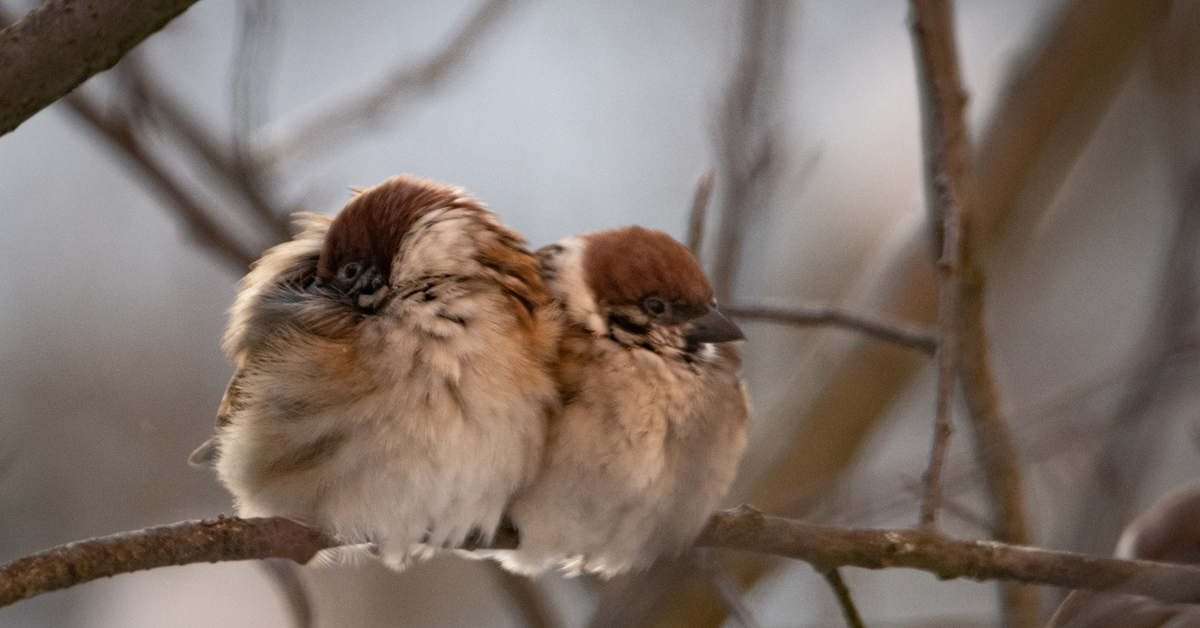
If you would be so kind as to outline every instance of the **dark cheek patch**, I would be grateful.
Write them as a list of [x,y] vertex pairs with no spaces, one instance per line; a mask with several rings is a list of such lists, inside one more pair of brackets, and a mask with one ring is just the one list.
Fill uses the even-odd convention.
[[625,316],[617,314],[611,314],[608,319],[609,327],[616,327],[630,334],[638,336],[646,335],[650,330],[646,325],[640,324]]

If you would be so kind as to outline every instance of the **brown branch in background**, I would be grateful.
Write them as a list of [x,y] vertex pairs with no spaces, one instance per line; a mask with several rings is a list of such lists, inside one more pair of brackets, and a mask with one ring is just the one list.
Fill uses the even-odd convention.
[[696,185],[689,217],[686,244],[696,259],[700,261],[704,238],[707,212],[715,178],[715,170],[709,170],[700,177]]
[[514,0],[485,0],[463,26],[434,53],[425,60],[414,65],[407,65],[372,83],[379,86],[348,100],[331,105],[308,120],[298,123],[298,128],[256,149],[256,162],[265,166],[277,166],[282,162],[300,158],[381,123],[398,105],[402,96],[433,89],[460,67],[489,31],[495,28]]
[[[714,513],[695,546],[723,548],[776,555],[806,561],[822,573],[845,566],[875,569],[904,567],[927,571],[943,579],[1002,580],[1141,595],[1168,602],[1200,603],[1200,568],[1178,564],[1093,557],[987,541],[964,541],[921,530],[853,530],[808,524],[766,515],[745,505],[738,509]],[[100,578],[164,566],[268,558],[287,558],[303,565],[319,551],[337,545],[330,537],[287,518],[242,519],[222,516],[216,520],[183,522],[62,545],[0,566],[0,606]],[[511,549],[518,545],[515,534],[499,534],[488,548]]]
[[90,77],[115,65],[124,54],[192,5],[197,0],[91,0],[85,4],[64,0],[47,0],[0,33],[0,135],[8,133],[34,114],[70,92]]
[[526,626],[530,628],[557,628],[563,625],[562,620],[555,609],[549,602],[536,581],[530,578],[514,574],[502,568],[498,563],[488,561],[484,566],[492,576],[494,580],[506,594],[516,608]]
[[949,0],[912,0],[912,26],[918,71],[926,162],[926,199],[930,217],[940,249],[938,264],[939,325],[938,376],[935,427],[929,465],[923,477],[924,488],[919,523],[926,530],[936,529],[936,516],[941,497],[941,472],[952,431],[951,404],[956,375],[959,277],[962,254],[961,234],[966,190],[966,135],[963,113],[966,99],[959,77],[952,10]]
[[1189,392],[1194,388],[1193,376],[1185,371],[1199,362],[1193,345],[1200,314],[1200,279],[1196,267],[1196,251],[1200,249],[1200,95],[1200,57],[1197,53],[1200,36],[1200,15],[1194,3],[1178,3],[1152,51],[1153,105],[1150,118],[1160,125],[1175,204],[1173,222],[1167,229],[1170,236],[1145,329],[1133,346],[1124,382],[1108,390],[1120,390],[1119,397],[1099,420],[1105,441],[1091,459],[1092,464],[1077,484],[1081,498],[1069,525],[1074,528],[1070,547],[1094,553],[1109,551],[1125,525],[1135,515],[1143,484],[1159,461],[1159,450],[1172,413],[1161,411],[1172,403],[1172,393]]
[[844,617],[849,628],[865,628],[864,624],[854,602],[849,589],[836,568],[823,573],[823,575],[837,598]]
[[[992,514],[994,538],[1005,543],[1027,545],[1030,541],[1020,470],[1020,457],[1013,435],[1001,409],[1001,402],[988,354],[988,341],[985,323],[985,279],[982,271],[968,256],[964,261],[960,297],[960,320],[959,369],[974,437],[976,460],[983,470]],[[1004,582],[1000,587],[1006,627],[1014,628],[1033,628],[1039,625],[1039,602],[1037,589]]]
[[835,326],[859,332],[876,339],[912,348],[927,354],[935,354],[937,347],[937,339],[920,331],[878,321],[858,315],[828,307],[806,308],[784,308],[761,305],[737,304],[720,307],[722,312],[731,317],[753,320],[763,320],[800,327],[821,326]]
[[1076,155],[1089,140],[1129,72],[1133,59],[1174,2],[1170,0],[1071,0],[1064,3],[1037,38],[1035,47],[1018,59],[995,110],[974,151],[972,172],[973,188],[969,225],[970,239],[980,262],[986,263],[992,245],[996,243],[1020,197],[1035,191],[1033,203],[1046,205],[1074,163]]
[[82,91],[78,91],[62,99],[68,107],[118,148],[138,166],[138,171],[149,180],[153,188],[168,201],[167,206],[172,207],[184,221],[195,239],[240,273],[244,271],[258,256],[256,252],[250,252],[230,232],[215,221],[211,212],[203,208],[147,151],[132,130],[132,121],[120,114],[106,115],[100,111],[100,106]]

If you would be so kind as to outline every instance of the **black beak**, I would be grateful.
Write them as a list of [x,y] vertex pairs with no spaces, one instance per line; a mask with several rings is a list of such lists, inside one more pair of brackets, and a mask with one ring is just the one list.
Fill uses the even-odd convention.
[[738,327],[723,315],[714,307],[710,306],[706,313],[689,321],[690,327],[684,336],[690,341],[705,343],[713,343],[740,340],[744,340],[745,336]]

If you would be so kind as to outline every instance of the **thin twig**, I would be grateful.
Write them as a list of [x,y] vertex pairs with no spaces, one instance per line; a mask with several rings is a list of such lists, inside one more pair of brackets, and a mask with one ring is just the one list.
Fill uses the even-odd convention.
[[963,112],[965,97],[959,77],[950,0],[911,0],[911,19],[922,109],[922,122],[926,161],[926,200],[938,250],[938,296],[939,348],[937,353],[938,377],[935,426],[929,464],[923,478],[924,488],[919,525],[928,530],[936,529],[936,517],[941,495],[940,477],[953,428],[951,422],[951,400],[956,374],[959,276],[962,252],[961,234],[966,175],[965,148],[966,139]]
[[[932,532],[910,529],[842,529],[768,516],[745,506],[715,513],[696,542],[696,547],[718,547],[787,557],[808,562],[821,573],[844,566],[872,569],[911,568],[930,572],[943,579],[1001,580],[1142,595],[1167,602],[1200,603],[1200,567],[1147,561],[1101,558],[988,541],[962,541]],[[164,566],[278,557],[304,564],[320,550],[336,546],[336,542],[320,532],[286,518],[244,519],[224,517],[208,521],[190,521],[66,544],[0,566],[0,606],[100,578]],[[488,549],[514,549],[518,539],[513,534],[500,534]]]
[[854,602],[849,589],[837,569],[831,569],[823,574],[836,596],[847,624],[851,628],[865,628],[864,624]]
[[804,308],[786,308],[761,305],[739,304],[720,307],[727,316],[738,318],[764,320],[801,327],[816,326],[836,326],[858,331],[876,339],[909,347],[928,354],[935,354],[937,347],[937,339],[920,331],[878,321],[859,315],[828,307]]
[[707,580],[725,604],[731,615],[745,628],[761,628],[759,623],[747,604],[742,593],[719,562],[713,559],[711,551],[705,548],[697,548],[693,554],[698,570]]
[[701,255],[705,231],[707,212],[715,178],[715,170],[710,169],[698,179],[695,189],[688,222],[687,245],[697,260],[701,259]]
[[138,166],[140,171],[166,199],[188,226],[193,236],[209,250],[241,273],[257,258],[256,254],[249,251],[229,232],[215,221],[211,212],[205,209],[149,154],[133,132],[131,122],[119,113],[109,116],[104,115],[97,104],[83,92],[78,90],[63,99],[68,107],[125,153]]
[[528,577],[517,575],[507,571],[494,562],[489,561],[485,566],[502,589],[513,602],[525,624],[530,628],[556,628],[563,625],[562,620],[537,583]]
[[[1001,408],[1000,398],[988,353],[988,342],[984,317],[985,280],[983,272],[969,255],[963,259],[963,280],[961,284],[959,320],[959,370],[975,442],[976,459],[983,470],[993,521],[994,537],[1002,542],[1024,545],[1030,542],[1020,468],[1020,457],[1010,428]],[[1013,628],[1033,628],[1039,624],[1039,602],[1037,589],[1003,582],[1001,592],[1006,626]]]
[[378,86],[347,100],[330,106],[307,121],[300,122],[296,130],[272,142],[256,151],[258,164],[278,166],[281,161],[301,158],[338,140],[353,136],[354,132],[369,129],[378,124],[396,107],[402,96],[433,89],[460,67],[470,54],[484,39],[484,35],[496,26],[514,0],[484,0],[477,10],[443,46],[425,60],[414,65],[405,65],[371,84]]

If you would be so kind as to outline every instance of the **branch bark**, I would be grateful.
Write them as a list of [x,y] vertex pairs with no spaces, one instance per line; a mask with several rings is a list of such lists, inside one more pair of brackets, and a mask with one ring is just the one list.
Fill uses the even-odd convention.
[[[960,374],[974,436],[976,460],[983,470],[992,514],[994,539],[1023,546],[1030,541],[1020,469],[1020,457],[1012,432],[1002,411],[1000,397],[990,363],[984,313],[986,284],[983,272],[969,256],[964,261],[960,298]],[[1006,626],[1017,628],[1031,628],[1038,625],[1039,605],[1038,592],[1034,588],[1006,583],[1000,588]]]
[[941,474],[952,430],[951,415],[951,398],[956,378],[959,278],[963,251],[961,234],[967,186],[966,157],[966,133],[963,115],[966,99],[959,75],[952,10],[949,0],[911,0],[912,26],[919,80],[926,165],[926,203],[939,252],[938,271],[938,308],[939,338],[937,355],[938,375],[935,427],[929,465],[923,478],[924,487],[919,524],[929,530],[936,529],[936,515],[941,499]]
[[113,66],[128,51],[192,5],[197,0],[90,0],[86,3],[75,0],[48,0],[0,33],[0,135],[8,133],[39,111],[70,92],[90,77]]
[[[855,530],[816,525],[775,517],[744,507],[715,513],[694,545],[770,554],[806,561],[821,573],[847,566],[874,569],[903,567],[924,570],[944,579],[1000,580],[1141,595],[1168,602],[1200,603],[1200,568],[1175,564],[1093,557],[987,541],[964,541],[921,530]],[[221,517],[215,520],[184,522],[71,543],[0,565],[0,606],[104,577],[165,566],[254,559],[286,558],[304,565],[319,551],[338,545],[331,537],[288,518],[245,519]],[[488,548],[515,548],[518,539],[512,534],[497,537]]]
[[927,354],[935,354],[938,342],[936,338],[917,330],[878,321],[859,315],[828,307],[810,308],[784,308],[761,305],[738,304],[720,307],[725,314],[732,317],[754,320],[763,320],[802,327],[815,326],[836,326],[860,332],[875,339],[912,348]]

